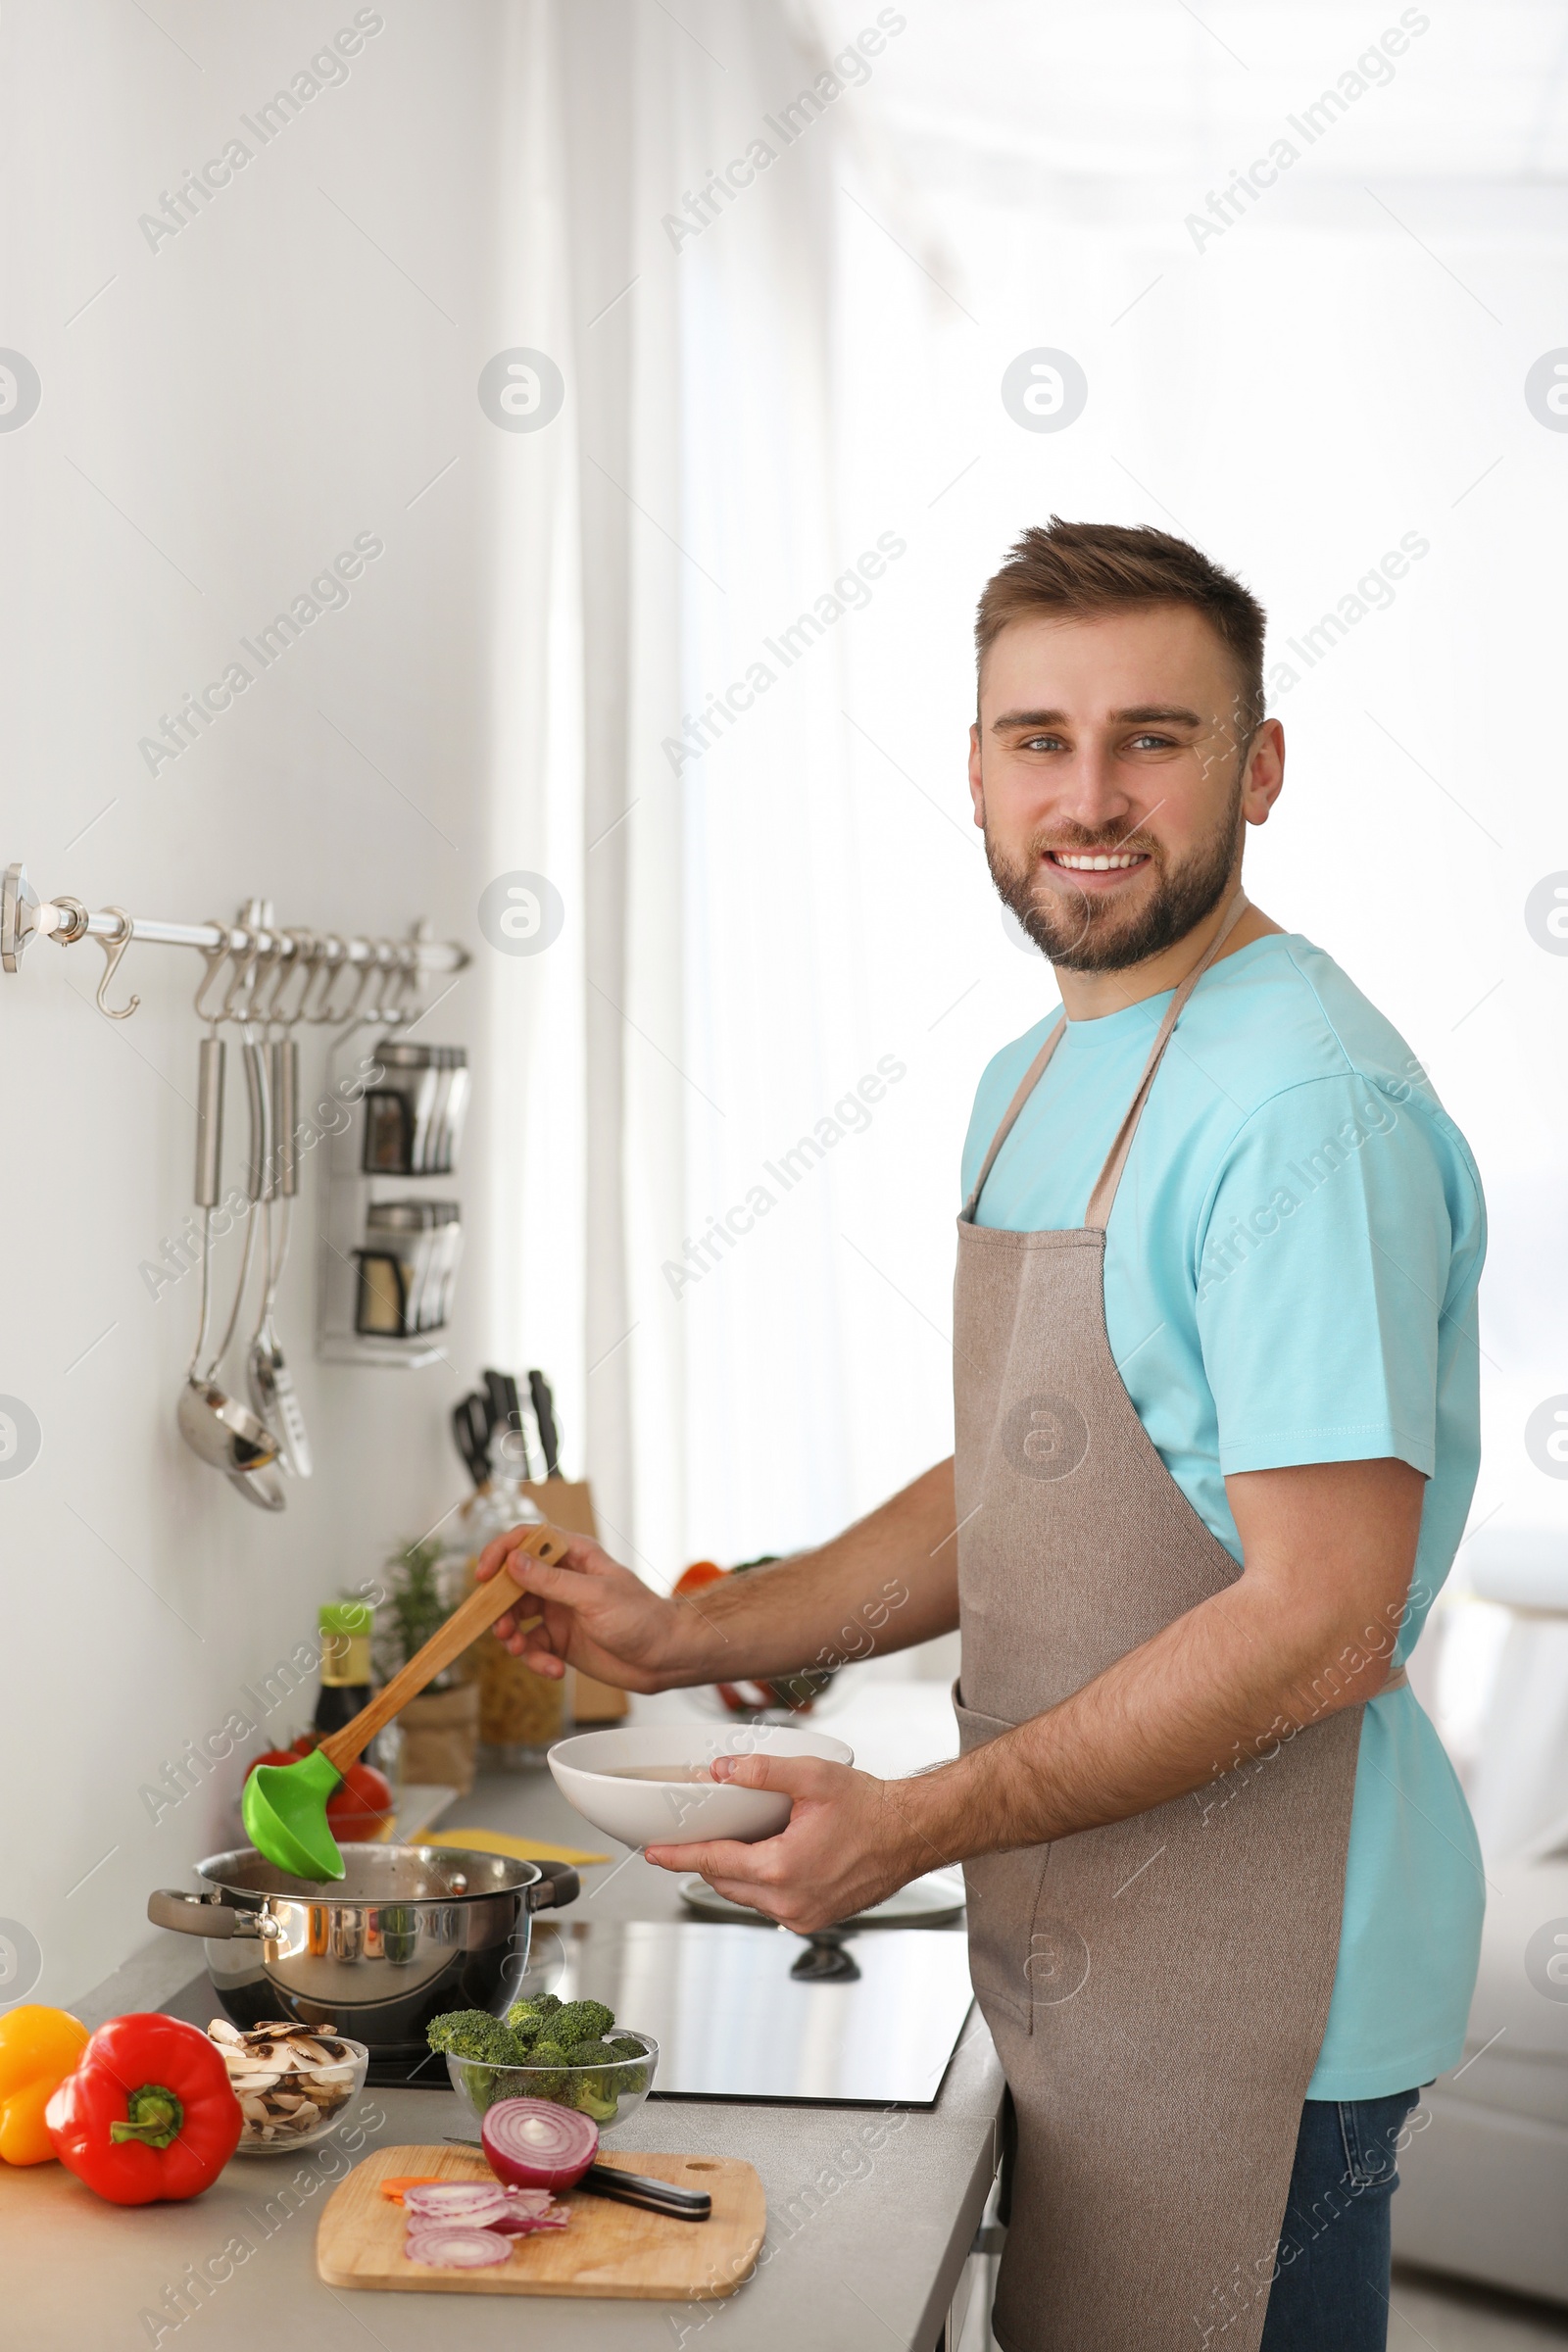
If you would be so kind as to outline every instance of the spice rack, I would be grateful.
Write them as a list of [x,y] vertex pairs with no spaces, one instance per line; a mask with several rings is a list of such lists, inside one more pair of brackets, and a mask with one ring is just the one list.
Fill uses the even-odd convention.
[[323,1361],[417,1370],[444,1358],[440,1339],[449,1317],[462,1241],[460,1204],[423,1191],[431,1179],[453,1181],[467,1100],[469,1072],[463,1048],[418,1045],[394,1036],[369,1045],[342,1035],[329,1057],[324,1102],[345,1114],[321,1152],[317,1353]]

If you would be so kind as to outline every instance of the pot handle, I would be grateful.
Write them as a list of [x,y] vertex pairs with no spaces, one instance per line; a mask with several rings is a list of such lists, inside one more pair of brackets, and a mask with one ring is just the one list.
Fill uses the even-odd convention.
[[550,1907],[560,1908],[574,1902],[580,1890],[580,1880],[576,1868],[561,1862],[545,1860],[537,1865],[542,1874],[541,1879],[527,1886],[527,1908],[531,1912]]
[[178,1889],[161,1888],[148,1897],[147,1915],[150,1922],[163,1929],[212,1938],[267,1938],[279,1936],[281,1928],[265,1904],[259,1909],[242,1908],[227,1902],[220,1892],[193,1894]]

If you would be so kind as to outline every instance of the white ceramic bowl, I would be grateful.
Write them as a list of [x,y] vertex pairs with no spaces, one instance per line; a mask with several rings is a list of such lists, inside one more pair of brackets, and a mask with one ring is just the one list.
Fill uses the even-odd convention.
[[549,1768],[566,1800],[598,1829],[630,1847],[722,1838],[754,1842],[777,1834],[788,1822],[792,1802],[787,1794],[716,1782],[668,1782],[617,1777],[629,1767],[709,1765],[722,1755],[813,1756],[848,1765],[855,1760],[851,1746],[815,1730],[740,1725],[650,1724],[579,1735],[557,1743],[548,1753]]

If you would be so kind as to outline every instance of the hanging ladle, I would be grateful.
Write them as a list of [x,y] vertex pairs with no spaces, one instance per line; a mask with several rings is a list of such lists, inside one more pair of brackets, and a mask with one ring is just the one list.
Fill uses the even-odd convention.
[[[233,1327],[211,1357],[206,1354],[211,1316],[211,1262],[214,1237],[212,1212],[220,1200],[225,1048],[217,1027],[224,1012],[207,1009],[202,1000],[227,951],[214,950],[196,1002],[198,1013],[213,1024],[199,1049],[195,1203],[204,1215],[198,1334],[175,1416],[183,1439],[206,1463],[228,1474],[249,1499],[268,1509],[283,1508],[282,1489],[270,1467],[277,1456],[277,1443],[264,1422],[216,1384],[215,1374]],[[248,1233],[244,1272],[248,1272],[251,1240]]]

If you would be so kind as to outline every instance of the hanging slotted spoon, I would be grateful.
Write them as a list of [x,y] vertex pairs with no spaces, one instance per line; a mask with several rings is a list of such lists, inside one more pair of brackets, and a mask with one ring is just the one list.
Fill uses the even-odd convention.
[[272,1317],[276,1294],[287,1257],[297,1175],[293,1142],[298,1087],[297,1045],[291,1036],[275,1042],[270,1049],[272,1084],[269,1091],[261,1056],[265,1048],[247,1046],[247,1055],[257,1054],[258,1083],[269,1095],[269,1116],[264,1120],[272,1142],[265,1167],[263,1204],[266,1261],[261,1312],[247,1354],[247,1384],[252,1405],[279,1440],[283,1469],[301,1480],[312,1476],[313,1464],[304,1416]]

